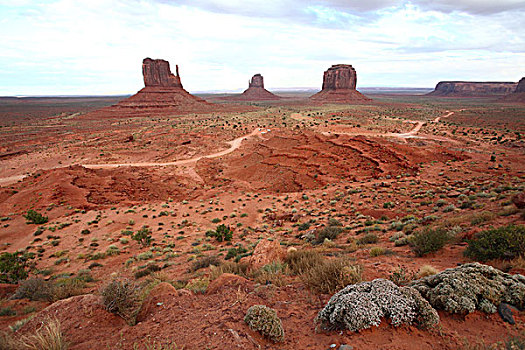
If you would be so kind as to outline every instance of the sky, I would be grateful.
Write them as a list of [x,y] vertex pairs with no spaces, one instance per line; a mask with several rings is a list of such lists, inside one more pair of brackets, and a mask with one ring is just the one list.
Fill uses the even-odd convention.
[[179,64],[182,84],[189,92],[220,91],[244,91],[252,75],[260,73],[264,76],[266,88],[321,87],[323,72],[333,64],[351,64],[357,70],[357,87],[433,87],[441,80],[517,81],[525,75],[525,0],[417,0],[409,1],[387,0],[172,0],[0,0],[0,96],[21,95],[97,95],[134,93],[143,87],[141,64],[144,57],[167,59],[173,66]]

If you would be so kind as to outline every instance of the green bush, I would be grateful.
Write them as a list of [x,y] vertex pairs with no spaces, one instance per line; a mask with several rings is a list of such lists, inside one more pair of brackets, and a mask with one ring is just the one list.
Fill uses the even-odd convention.
[[519,256],[524,256],[525,252],[525,225],[509,225],[500,228],[483,231],[476,234],[473,239],[468,240],[468,246],[465,252],[466,256],[479,261],[485,261],[495,259],[513,259]]
[[151,230],[144,226],[144,227],[137,231],[137,233],[133,234],[131,238],[142,244],[143,248],[150,245],[152,241]]
[[333,240],[337,238],[339,234],[343,231],[343,228],[338,226],[328,226],[328,227],[321,228],[323,229],[317,231],[315,240],[311,243],[316,244],[322,244],[326,239]]
[[244,320],[252,330],[257,331],[267,338],[274,342],[284,342],[284,332],[281,321],[274,310],[264,305],[255,305],[249,308],[245,316]]
[[360,245],[373,244],[378,242],[378,238],[377,235],[371,233],[366,235],[365,236],[360,238],[357,240],[357,244]]
[[423,256],[429,253],[438,251],[447,243],[449,242],[451,238],[449,232],[445,228],[440,227],[436,228],[427,228],[412,235],[410,242],[413,250],[417,256]]
[[231,241],[233,237],[233,231],[230,230],[229,226],[227,226],[223,224],[219,225],[218,225],[215,231],[211,230],[207,231],[206,234],[207,237],[215,237],[217,241],[222,242],[223,240],[226,241]]
[[43,216],[39,213],[34,210],[28,210],[27,214],[23,216],[26,218],[26,219],[28,223],[33,224],[39,224],[37,225],[43,224],[48,222],[48,217]]
[[17,252],[13,253],[3,252],[5,253],[0,254],[0,283],[5,283],[16,284],[18,281],[26,279],[28,276],[28,263],[27,265],[28,255],[26,254],[22,254]]

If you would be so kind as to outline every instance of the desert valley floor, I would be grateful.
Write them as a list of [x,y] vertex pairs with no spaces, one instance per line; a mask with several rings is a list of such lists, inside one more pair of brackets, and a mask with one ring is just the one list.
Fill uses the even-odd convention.
[[[171,115],[103,116],[92,111],[117,102],[114,98],[42,99],[0,99],[0,252],[27,252],[32,277],[51,285],[62,285],[63,297],[12,299],[18,284],[0,284],[0,329],[19,338],[34,333],[47,318],[57,319],[71,349],[325,349],[347,345],[356,349],[484,349],[515,336],[525,340],[525,313],[514,309],[514,326],[504,321],[498,313],[473,312],[459,315],[438,309],[440,324],[425,330],[412,324],[395,327],[387,318],[378,326],[356,332],[348,330],[316,330],[315,318],[341,284],[330,288],[311,271],[300,270],[290,257],[302,251],[312,251],[319,264],[336,261],[346,264],[339,281],[386,279],[402,286],[424,275],[476,261],[464,254],[471,239],[484,230],[525,224],[524,203],[516,199],[525,189],[525,104],[504,103],[490,98],[442,98],[402,95],[368,95],[373,99],[353,105],[307,102],[298,96],[276,101],[237,104],[223,101],[224,112]],[[113,279],[131,280],[140,292],[140,307],[132,316],[109,313],[101,303],[101,289]],[[284,330],[284,342],[275,343],[248,327],[243,318],[252,305],[265,305],[275,310]],[[427,230],[444,231],[448,238],[441,250],[418,252],[411,238]],[[511,275],[525,273],[524,258],[481,260]],[[44,224],[30,224],[25,216],[31,209],[49,218]],[[222,225],[233,233],[230,241],[216,235]],[[139,231],[151,236],[151,241],[133,239]]]

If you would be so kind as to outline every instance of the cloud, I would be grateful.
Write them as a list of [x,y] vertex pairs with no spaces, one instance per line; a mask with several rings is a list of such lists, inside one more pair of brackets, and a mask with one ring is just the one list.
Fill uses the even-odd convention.
[[[433,8],[447,0],[429,3],[391,0],[359,1],[270,0],[266,1],[184,0],[179,1],[143,0],[92,0],[86,3],[73,0],[27,1],[0,1],[0,94],[39,94],[43,93],[78,94],[133,93],[142,87],[141,62],[144,57],[163,58],[180,65],[183,85],[190,91],[223,90],[242,90],[251,76],[257,72],[263,73],[267,87],[321,87],[323,70],[336,63],[350,63],[357,69],[359,86],[434,86],[437,81],[446,79],[517,80],[525,73],[517,69],[525,66],[525,17],[520,9],[480,15],[461,10],[467,2],[459,0],[455,10]],[[504,0],[499,4],[502,9],[510,1]]]

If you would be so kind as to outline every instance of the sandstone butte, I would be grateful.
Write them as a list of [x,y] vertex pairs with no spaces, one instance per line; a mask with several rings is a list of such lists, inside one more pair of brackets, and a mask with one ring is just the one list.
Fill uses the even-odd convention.
[[248,101],[280,100],[282,98],[272,93],[264,88],[264,80],[262,74],[255,74],[249,82],[249,87],[242,94],[234,96],[229,96],[223,99],[231,100]]
[[202,99],[191,94],[183,88],[180,77],[178,65],[176,65],[176,76],[171,71],[169,61],[158,59],[144,58],[142,66],[142,70],[145,87],[132,96],[123,100],[112,106],[87,114],[87,117],[101,118],[120,117],[129,117],[163,115],[173,115],[191,113],[206,113],[215,111],[238,110],[243,109],[238,106],[226,106],[210,103]]
[[351,65],[341,64],[336,65],[332,65],[329,69],[324,72],[322,90],[309,98],[314,101],[324,102],[349,103],[371,100],[356,90],[356,84],[357,78],[355,69]]
[[456,81],[442,81],[437,84],[434,91],[430,92],[427,96],[461,97],[472,97],[495,96],[499,96],[512,93],[517,88],[517,83],[513,82],[478,82]]
[[512,102],[520,102],[525,103],[525,77],[521,78],[516,87],[516,88],[513,93],[510,94],[503,97],[504,102],[505,101]]

